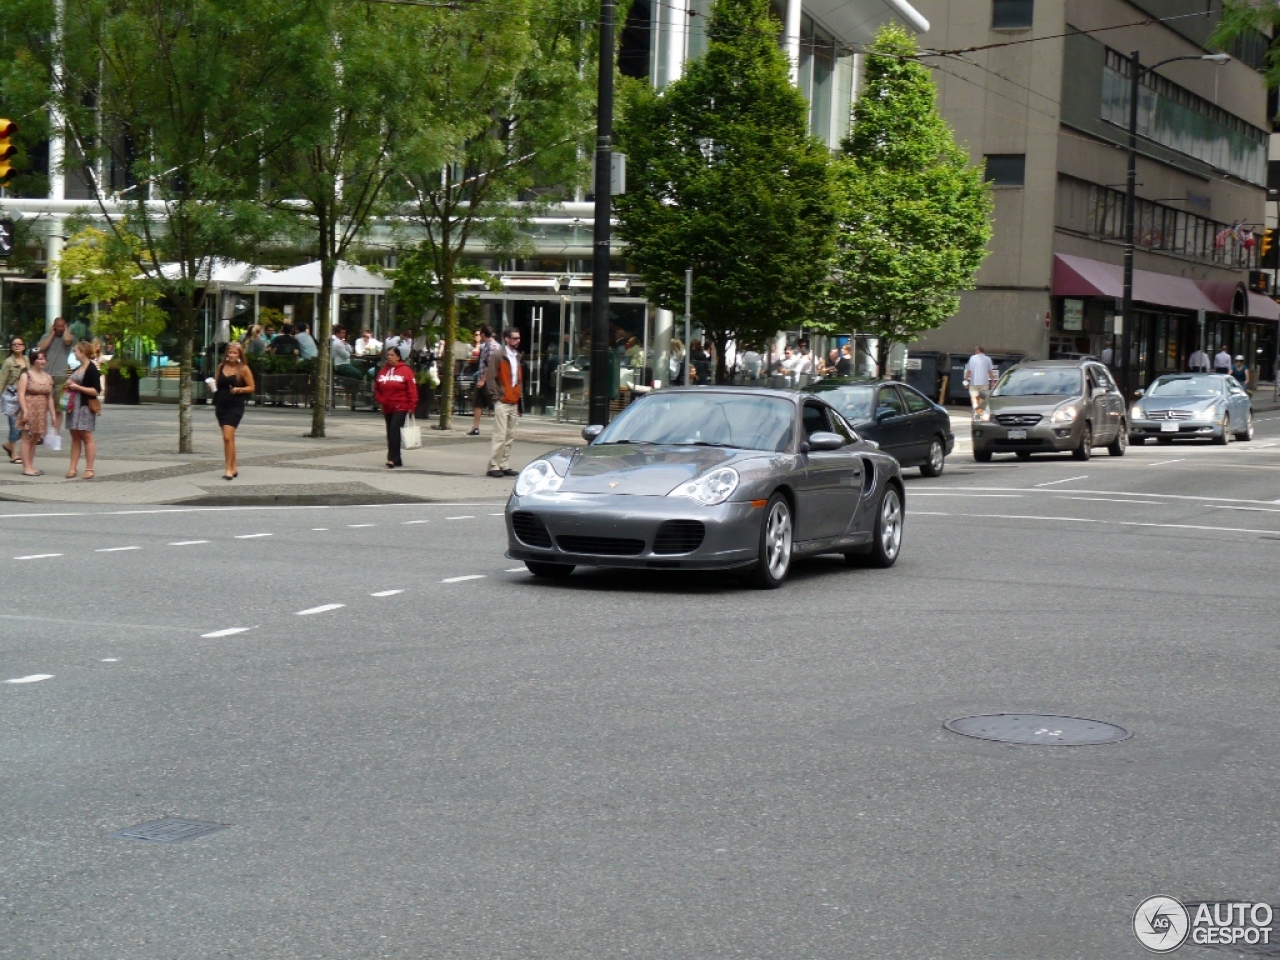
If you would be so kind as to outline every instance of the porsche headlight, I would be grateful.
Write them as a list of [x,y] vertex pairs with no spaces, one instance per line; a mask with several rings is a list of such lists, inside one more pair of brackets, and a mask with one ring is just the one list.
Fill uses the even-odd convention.
[[562,477],[556,473],[550,462],[543,459],[539,459],[532,462],[521,471],[515,483],[515,494],[520,497],[536,494],[553,492],[559,489],[563,481]]
[[1074,406],[1064,406],[1055,410],[1050,418],[1052,423],[1059,424],[1064,424],[1073,422],[1077,418],[1078,412]]
[[680,485],[669,493],[668,497],[684,497],[692,499],[704,505],[715,505],[725,502],[736,490],[740,481],[739,473],[731,467],[722,467],[711,471],[703,476]]

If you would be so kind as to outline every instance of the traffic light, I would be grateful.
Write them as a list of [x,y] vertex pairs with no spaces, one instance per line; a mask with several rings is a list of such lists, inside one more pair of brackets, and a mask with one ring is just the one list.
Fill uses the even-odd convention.
[[1280,269],[1280,246],[1277,242],[1277,229],[1268,227],[1263,234],[1259,251],[1259,267],[1263,269]]
[[1260,271],[1250,271],[1249,276],[1248,289],[1254,292],[1265,294],[1269,294],[1270,278],[1267,274]]
[[12,141],[17,131],[17,125],[9,119],[0,118],[0,187],[4,184],[13,172],[11,158],[17,153],[17,147]]

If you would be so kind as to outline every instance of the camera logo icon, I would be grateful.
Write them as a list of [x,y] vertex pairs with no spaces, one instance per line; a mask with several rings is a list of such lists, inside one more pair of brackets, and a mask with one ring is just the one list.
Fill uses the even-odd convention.
[[1171,897],[1159,895],[1147,898],[1138,906],[1133,918],[1133,928],[1135,935],[1142,946],[1155,953],[1169,953],[1181,946],[1187,938],[1190,925],[1190,917],[1182,903]]

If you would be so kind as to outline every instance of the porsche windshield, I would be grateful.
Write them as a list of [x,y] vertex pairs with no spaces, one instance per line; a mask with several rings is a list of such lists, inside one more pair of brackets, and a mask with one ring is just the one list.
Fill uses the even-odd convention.
[[629,444],[702,445],[783,452],[790,448],[793,437],[795,407],[790,401],[772,396],[729,394],[710,391],[685,393],[657,391],[631,404],[597,439],[596,444]]
[[1000,380],[992,396],[1077,396],[1083,393],[1081,370],[1073,367],[1053,368],[1015,367],[1007,372]]
[[1209,376],[1178,376],[1167,378],[1160,378],[1151,385],[1148,396],[1155,398],[1181,398],[1219,396],[1224,393],[1224,384],[1221,379]]

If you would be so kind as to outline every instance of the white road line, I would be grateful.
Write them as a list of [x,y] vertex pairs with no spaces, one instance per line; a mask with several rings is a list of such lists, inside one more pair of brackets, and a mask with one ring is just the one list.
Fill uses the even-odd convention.
[[235,539],[249,539],[269,537],[274,534],[269,533],[257,533],[259,534],[243,535],[237,535]]
[[27,555],[14,557],[13,560],[30,560],[60,557],[64,555],[60,553],[47,553],[49,554]]
[[299,616],[318,614],[338,609],[343,608],[346,604],[334,603],[323,605],[297,612]]
[[911,510],[911,516],[952,516],[952,514],[945,512],[929,511]]
[[503,572],[511,573],[515,573],[528,572],[526,567],[517,567],[515,568],[508,568]]
[[348,524],[347,526],[350,528],[356,528],[373,527],[377,524],[370,523],[364,524]]
[[312,528],[312,532],[328,532],[329,528]]
[[143,549],[139,546],[124,546],[126,547],[104,548],[96,549],[95,552],[121,552],[138,550]]
[[402,593],[405,591],[398,589],[391,590],[375,592],[369,595],[372,597],[387,597],[397,595]]
[[36,674],[20,678],[9,679],[3,682],[10,684],[22,684],[38,682],[53,678],[53,675],[41,674]]
[[912,490],[912,497],[958,497],[981,498],[1021,498],[1021,494],[976,493],[933,491],[916,491]]
[[423,519],[419,519],[417,520],[403,521],[402,523],[403,525],[424,524],[430,521]]
[[502,511],[497,513],[490,513],[489,516],[494,517],[501,517],[505,515]]
[[1065,497],[1064,499],[1079,501],[1102,502],[1112,502],[1147,505],[1158,505],[1156,501],[1130,499],[1099,497]]
[[[1255,499],[1157,493],[1138,491],[1087,489],[1078,489],[1070,492],[1078,494],[1093,494],[1111,496],[1144,497],[1195,502],[1207,502],[1270,505],[1274,503],[1280,503],[1280,499],[1272,500],[1259,500]],[[1037,493],[1060,496],[1062,491],[1028,488],[979,487],[965,489],[1002,491],[1020,490],[1024,493],[1031,494]],[[913,493],[913,497],[926,494]]]
[[172,542],[167,545],[171,546],[181,546],[205,544],[210,542],[207,540],[190,540],[188,541],[184,541]]
[[247,632],[254,628],[229,628],[221,630],[215,631],[201,635],[201,638],[210,639],[224,637]]
[[1178,458],[1176,459],[1154,462],[1147,464],[1149,466],[1154,466],[1165,465],[1178,462],[1184,462],[1186,458]]
[[119,658],[103,658],[100,662],[109,663],[119,662]]
[[464,515],[460,516],[446,517],[445,520],[452,520],[475,519],[474,515]]
[[1083,475],[1079,476],[1073,477],[1053,481],[1036,484],[1033,486],[1038,488],[1076,481],[1077,480],[1087,479],[1088,475]]
[[1109,520],[1086,518],[1031,515],[954,514],[957,516],[988,519],[1001,519],[1098,524],[1146,528],[1176,529],[1234,533],[1276,535],[1276,530],[1219,527],[1203,525]]
[[465,575],[467,576],[462,576],[444,579],[439,582],[449,584],[472,580],[485,579],[485,575]]
[[1274,509],[1262,507],[1251,507],[1223,505],[1208,505],[1213,509],[1224,509],[1238,511],[1280,513],[1280,509]]

